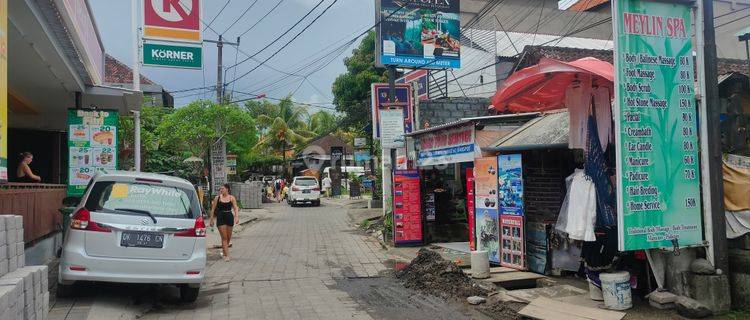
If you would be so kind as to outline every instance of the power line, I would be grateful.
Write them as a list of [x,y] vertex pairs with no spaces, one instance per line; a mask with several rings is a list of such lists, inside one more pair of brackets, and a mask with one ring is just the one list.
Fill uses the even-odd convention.
[[721,24],[717,26],[715,26],[715,29],[717,29],[724,26],[740,20],[750,17],[750,14],[743,16],[739,18],[734,19]]
[[231,1],[232,0],[227,0],[226,2],[220,10],[211,20],[206,26],[206,27],[210,27],[215,21],[223,12],[228,5]]
[[240,34],[239,37],[241,37],[243,36],[250,31],[258,24],[261,22],[269,15],[280,5],[286,0],[280,0],[280,1],[276,3],[276,5],[256,22],[251,26]]
[[259,1],[257,0],[256,0],[250,4],[242,13],[242,14],[233,21],[225,30],[222,34],[224,34],[228,32],[236,23],[244,17],[247,12]]
[[263,48],[254,54],[250,56],[236,64],[229,67],[229,68],[233,68],[240,64],[241,64],[251,59],[270,47],[282,38],[297,26],[301,23],[321,5],[325,0],[320,0],[317,4],[295,23],[283,33]]
[[[311,26],[331,8],[334,4],[338,2],[338,0],[334,0],[317,16],[305,27],[299,32],[295,36],[262,62],[261,64],[267,62],[275,56],[284,49],[295,40]],[[260,65],[258,65],[247,72],[236,78],[229,83],[235,82],[240,79],[248,75],[259,67]]]

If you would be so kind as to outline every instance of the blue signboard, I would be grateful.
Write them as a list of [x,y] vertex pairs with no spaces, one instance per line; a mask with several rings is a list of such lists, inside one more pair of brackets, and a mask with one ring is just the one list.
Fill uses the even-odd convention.
[[380,23],[378,45],[380,50],[379,61],[382,65],[394,65],[404,67],[429,68],[436,69],[460,68],[460,1],[413,1],[381,0],[377,18]]
[[523,190],[522,167],[522,158],[520,154],[512,154],[510,155],[502,155],[498,156],[498,184],[499,210],[501,215],[512,215],[523,216]]

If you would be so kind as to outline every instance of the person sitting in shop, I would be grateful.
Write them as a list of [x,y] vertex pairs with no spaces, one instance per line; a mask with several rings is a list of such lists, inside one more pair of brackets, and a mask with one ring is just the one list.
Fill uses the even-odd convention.
[[33,173],[30,166],[33,160],[33,154],[29,152],[24,152],[19,155],[19,164],[16,173],[16,177],[18,182],[31,183],[37,183],[42,181],[41,177]]

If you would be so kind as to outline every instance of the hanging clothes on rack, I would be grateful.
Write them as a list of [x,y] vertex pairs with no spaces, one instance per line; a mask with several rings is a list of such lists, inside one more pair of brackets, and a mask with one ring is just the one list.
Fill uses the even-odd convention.
[[585,175],[584,171],[580,169],[576,169],[574,173],[565,180],[570,180],[567,195],[560,212],[556,226],[556,229],[565,233],[572,240],[595,241],[596,239],[594,232],[595,228],[596,214],[596,194],[594,185],[591,179]]
[[591,84],[592,80],[590,75],[579,75],[577,81],[572,82],[566,89],[564,105],[568,109],[570,125],[569,142],[569,148],[574,149],[586,149],[586,144],[587,120],[591,104],[592,89]]
[[588,118],[588,132],[586,162],[584,166],[584,172],[591,178],[595,188],[596,198],[596,225],[600,227],[616,225],[615,198],[614,187],[608,174],[605,157],[599,141],[597,124],[595,119],[596,117],[596,109],[592,108],[592,114]]
[[609,144],[614,142],[613,137],[612,126],[613,122],[611,106],[611,97],[609,88],[600,86],[593,90],[594,102],[594,106],[596,117],[597,130],[602,150],[606,151]]

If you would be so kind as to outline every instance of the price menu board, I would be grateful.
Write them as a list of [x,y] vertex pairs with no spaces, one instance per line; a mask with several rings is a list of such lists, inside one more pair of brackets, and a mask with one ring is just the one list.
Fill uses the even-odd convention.
[[500,250],[502,255],[501,266],[508,267],[520,270],[525,270],[524,216],[508,215],[500,215],[500,222],[502,230],[502,245]]
[[117,130],[119,122],[119,113],[115,110],[94,110],[68,109],[68,128],[69,166],[67,194],[71,196],[82,196],[90,179],[98,172],[104,170],[115,170],[117,166]]
[[414,244],[418,244],[422,243],[422,226],[421,209],[420,178],[419,171],[415,170],[396,170],[394,172],[393,193],[393,219],[394,241],[395,245]]
[[691,6],[687,4],[633,0],[621,0],[614,3],[614,18],[616,87],[615,117],[617,146],[618,210],[618,223],[619,249],[623,251],[676,246],[682,247],[702,243],[697,127],[694,82],[693,49],[691,44],[692,26]]

